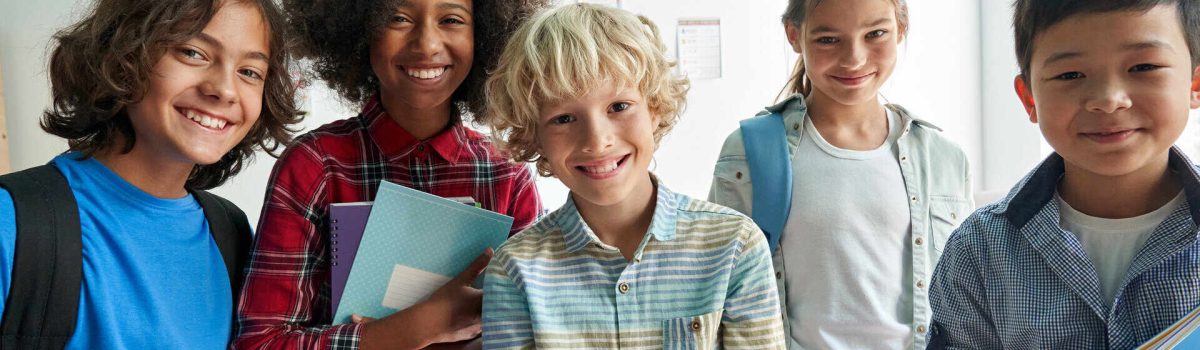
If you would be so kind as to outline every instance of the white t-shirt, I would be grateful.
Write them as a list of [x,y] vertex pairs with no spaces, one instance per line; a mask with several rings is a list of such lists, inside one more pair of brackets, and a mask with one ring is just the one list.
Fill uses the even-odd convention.
[[1182,190],[1175,198],[1156,210],[1136,217],[1120,219],[1110,219],[1091,216],[1074,209],[1055,192],[1055,199],[1060,207],[1060,226],[1063,230],[1076,234],[1086,254],[1093,264],[1098,276],[1101,296],[1108,307],[1113,304],[1116,292],[1123,281],[1133,259],[1154,230],[1176,209],[1184,203],[1185,199]]
[[897,141],[902,129],[898,115],[888,110],[889,134],[885,142],[875,150],[859,151],[840,149],[828,143],[813,126],[809,118],[805,119],[802,141],[797,147],[793,163],[794,184],[791,211],[780,242],[788,283],[786,300],[792,341],[805,348],[862,349],[907,349],[913,346],[912,327],[912,270],[911,221],[908,199],[899,163]]

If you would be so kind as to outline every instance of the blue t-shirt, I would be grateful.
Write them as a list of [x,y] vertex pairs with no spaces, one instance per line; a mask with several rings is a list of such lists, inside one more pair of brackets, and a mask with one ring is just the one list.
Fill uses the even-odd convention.
[[[78,160],[79,154],[69,153],[55,158],[52,162],[65,176],[78,203],[82,235],[83,276],[76,330],[66,349],[146,349],[155,348],[224,349],[230,341],[233,312],[230,281],[221,254],[212,238],[202,209],[191,195],[177,199],[160,199],[140,190],[94,159]],[[16,234],[16,226],[12,198],[7,191],[0,189],[0,295],[7,299],[10,287]],[[5,305],[0,301],[0,316]]]

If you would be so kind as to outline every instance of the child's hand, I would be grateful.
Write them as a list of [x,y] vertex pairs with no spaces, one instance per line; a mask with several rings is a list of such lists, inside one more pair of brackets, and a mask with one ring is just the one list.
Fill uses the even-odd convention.
[[427,300],[384,318],[377,320],[357,315],[352,315],[352,321],[357,324],[364,324],[360,348],[368,349],[418,348],[432,344],[456,342],[476,338],[481,334],[481,324],[482,290],[471,287],[472,283],[485,269],[493,254],[490,247],[457,276],[434,292]]

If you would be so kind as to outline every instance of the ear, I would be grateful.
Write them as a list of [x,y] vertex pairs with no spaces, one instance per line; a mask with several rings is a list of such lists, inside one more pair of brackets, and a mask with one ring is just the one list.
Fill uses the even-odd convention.
[[1200,108],[1200,66],[1193,69],[1193,75],[1191,83],[1190,100],[1190,108],[1195,109]]
[[1030,85],[1026,83],[1025,79],[1019,73],[1014,79],[1014,87],[1017,95],[1024,107],[1032,123],[1037,123],[1037,114],[1035,106],[1035,101],[1032,94]]
[[787,38],[795,53],[802,54],[802,45],[801,47],[802,39],[802,29],[798,27],[789,21],[784,21],[785,30]]

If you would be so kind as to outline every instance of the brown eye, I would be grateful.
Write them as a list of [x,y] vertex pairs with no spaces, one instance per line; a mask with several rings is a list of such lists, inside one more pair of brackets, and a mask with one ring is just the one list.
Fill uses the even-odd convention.
[[1142,72],[1155,70],[1162,67],[1157,65],[1151,64],[1139,64],[1132,67],[1128,70],[1131,72]]
[[1079,72],[1066,72],[1068,73],[1059,74],[1052,79],[1059,80],[1075,80],[1083,78],[1085,76]]

